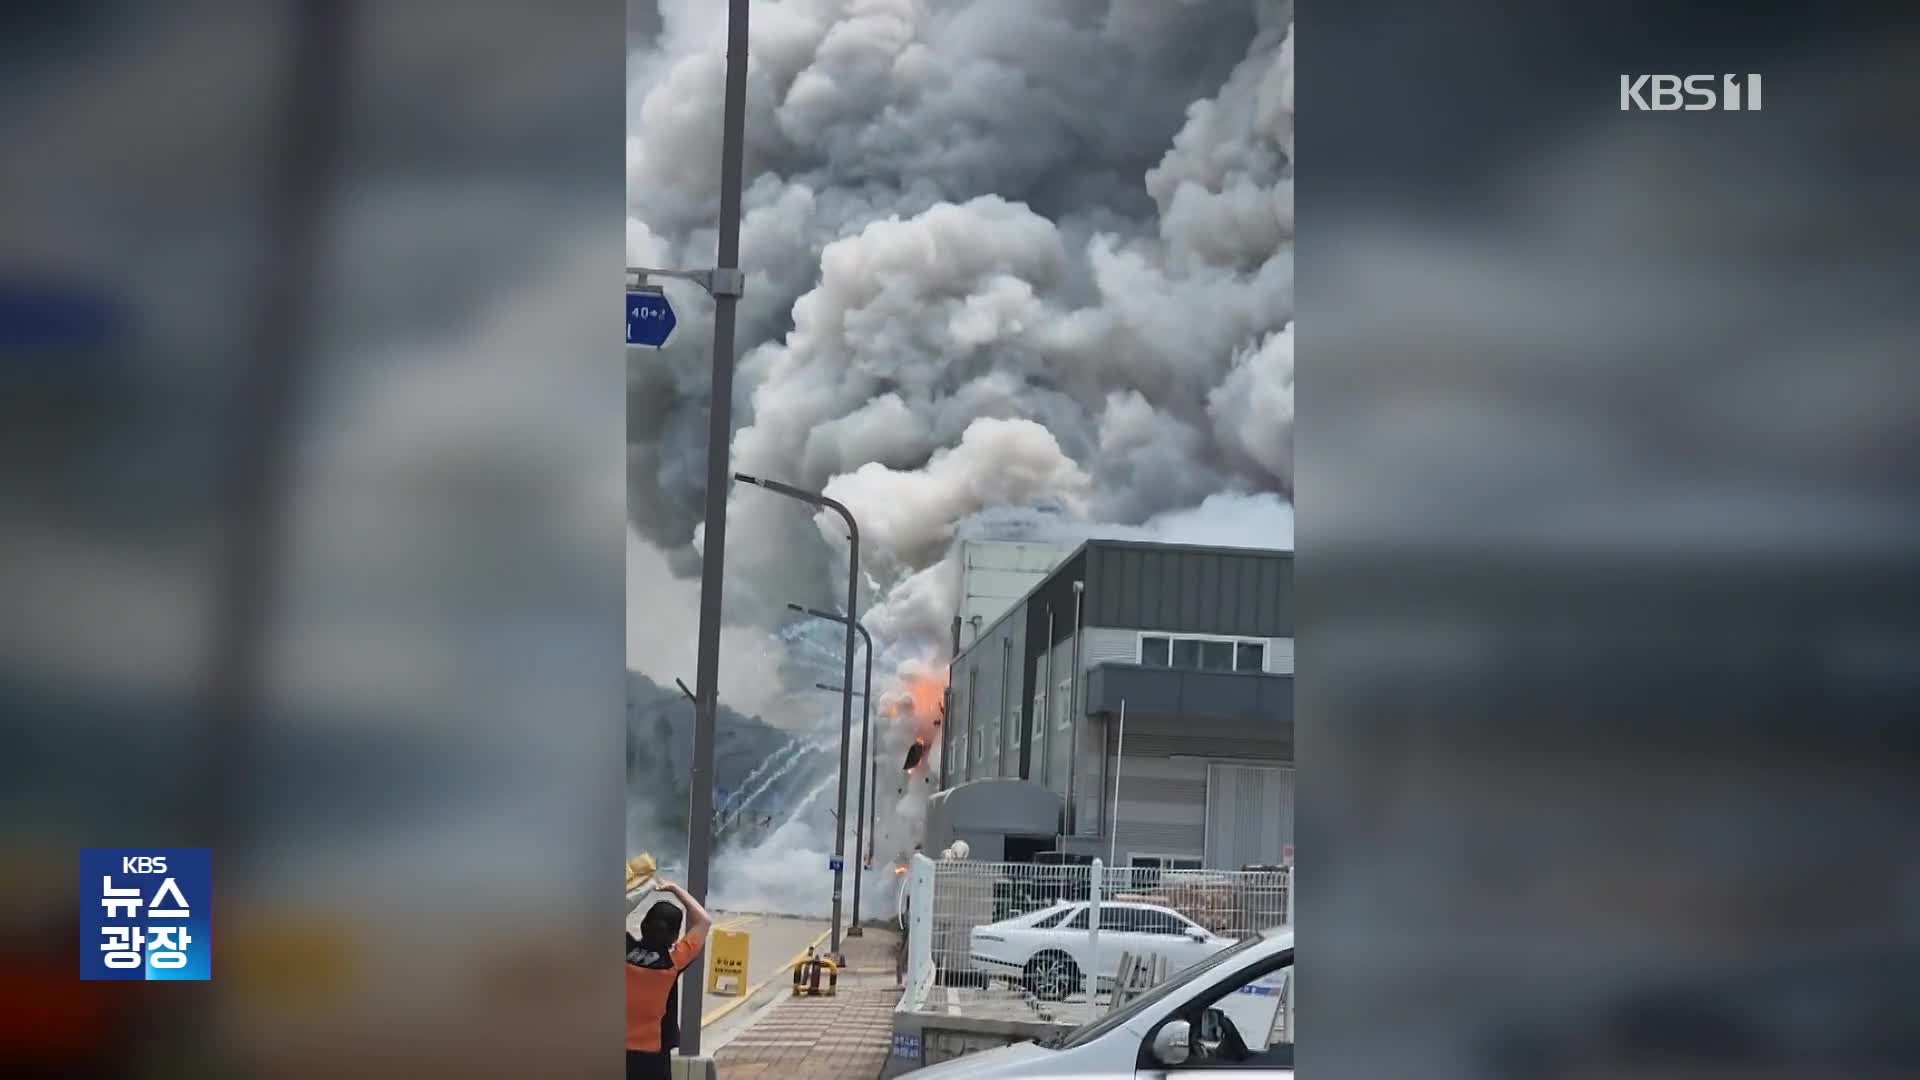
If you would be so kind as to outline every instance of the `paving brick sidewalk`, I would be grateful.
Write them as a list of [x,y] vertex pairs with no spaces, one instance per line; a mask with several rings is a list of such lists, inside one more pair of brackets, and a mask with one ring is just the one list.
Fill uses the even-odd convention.
[[900,995],[894,979],[894,955],[898,934],[868,928],[864,937],[843,941],[848,970],[841,975],[835,997],[785,997],[758,1015],[751,1026],[729,1041],[716,1055],[717,1071],[722,1080],[760,1076],[870,1080],[878,1077],[891,1050],[893,1013]]

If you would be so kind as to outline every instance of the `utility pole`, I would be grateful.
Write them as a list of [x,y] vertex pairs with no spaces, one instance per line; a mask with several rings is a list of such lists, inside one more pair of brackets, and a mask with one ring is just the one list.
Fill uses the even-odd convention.
[[[869,842],[873,834],[873,822],[868,816],[868,769],[864,763],[871,759],[870,736],[872,705],[871,683],[874,647],[870,633],[856,622],[854,626],[865,644],[865,666],[860,757],[862,762],[858,802],[854,820],[856,828],[854,850],[856,864],[850,925],[846,937],[861,937],[864,933],[860,925],[862,880],[864,863],[863,852],[870,852]],[[850,620],[832,613],[789,603],[787,609],[822,620],[843,623]],[[845,694],[846,688],[833,688],[818,684],[823,689],[836,689]],[[874,806],[878,801],[877,788],[874,788]]]
[[259,278],[257,316],[248,330],[251,346],[237,372],[235,427],[220,460],[225,469],[219,556],[211,608],[201,716],[206,717],[193,816],[205,843],[246,858],[260,834],[251,825],[259,806],[258,765],[268,662],[263,648],[278,607],[277,583],[285,566],[290,476],[297,470],[295,430],[303,393],[311,388],[314,283],[325,260],[323,221],[340,167],[341,134],[357,34],[365,34],[366,20],[356,4],[312,0],[295,7],[284,46],[290,54],[274,58],[289,68],[271,129],[277,133],[266,190],[264,247],[272,271]]
[[735,472],[734,480],[836,512],[847,526],[850,544],[845,621],[844,666],[842,684],[842,712],[835,848],[831,866],[833,876],[830,956],[841,957],[841,925],[845,855],[849,754],[852,712],[852,691],[858,585],[859,531],[855,518],[845,505],[829,497],[781,482]]
[[[705,518],[692,759],[689,780],[687,891],[703,904],[708,894],[712,822],[712,793],[726,525],[737,304],[745,283],[739,264],[748,37],[748,0],[730,0],[723,122],[719,230],[717,267],[706,282],[715,302],[705,500]],[[703,983],[700,966],[691,966],[680,987],[682,1056],[694,1057],[700,1054]]]

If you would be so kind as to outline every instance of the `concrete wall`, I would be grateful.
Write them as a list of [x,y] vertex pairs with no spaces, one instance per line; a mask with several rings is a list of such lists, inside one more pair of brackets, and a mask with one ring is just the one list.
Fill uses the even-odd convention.
[[[966,1016],[943,1007],[939,1011],[915,1012],[904,1005],[895,1011],[893,1048],[880,1076],[885,1080],[958,1057],[1028,1041],[1051,1039],[1071,1032],[1077,1025],[1072,1023]],[[936,988],[935,993],[944,997],[944,990]]]

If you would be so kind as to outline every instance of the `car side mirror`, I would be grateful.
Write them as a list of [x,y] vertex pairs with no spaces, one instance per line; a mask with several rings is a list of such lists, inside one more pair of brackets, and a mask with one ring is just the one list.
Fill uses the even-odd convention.
[[1207,931],[1197,927],[1189,927],[1187,930],[1187,935],[1192,941],[1204,943],[1209,937]]
[[1160,1064],[1171,1067],[1184,1064],[1190,1056],[1191,1027],[1189,1022],[1175,1019],[1163,1025],[1154,1036],[1151,1046],[1153,1056]]

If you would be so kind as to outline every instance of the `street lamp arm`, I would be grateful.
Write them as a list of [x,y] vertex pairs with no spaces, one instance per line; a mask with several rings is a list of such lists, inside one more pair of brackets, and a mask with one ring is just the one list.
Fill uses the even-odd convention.
[[844,504],[823,494],[796,487],[779,481],[757,477],[743,473],[734,473],[734,481],[761,487],[780,494],[832,510],[838,514],[847,525],[854,548],[858,548],[859,532],[857,523],[849,508]]
[[670,278],[689,281],[698,284],[713,297],[725,296],[737,298],[744,295],[745,272],[737,268],[718,268],[699,270],[684,270],[665,268],[639,267],[627,267],[625,272],[638,278],[636,287],[642,289],[652,288],[648,279],[655,277]]
[[[787,607],[793,611],[824,620],[843,624],[848,621],[845,616],[812,608],[804,607],[798,604],[789,603]],[[871,636],[863,625],[855,622],[853,628],[862,638],[870,654],[873,646]]]

